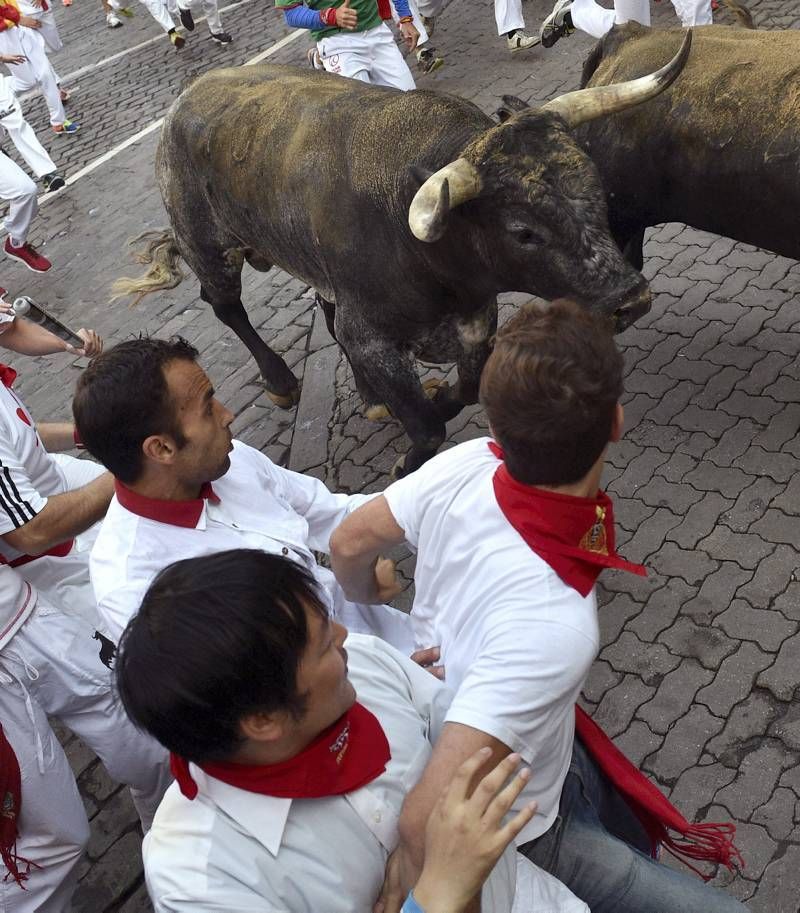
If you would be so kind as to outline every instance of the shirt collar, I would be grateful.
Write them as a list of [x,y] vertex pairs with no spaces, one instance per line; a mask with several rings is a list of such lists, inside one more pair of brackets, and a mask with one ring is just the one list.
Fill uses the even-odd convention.
[[191,764],[190,768],[192,777],[198,785],[199,793],[206,796],[220,809],[261,843],[273,857],[278,855],[292,802],[291,799],[255,794],[225,783],[207,775],[197,765]]
[[209,483],[205,482],[201,489],[199,498],[183,500],[155,499],[137,493],[115,479],[115,492],[118,501],[122,507],[135,514],[144,518],[184,528],[196,528],[204,511],[207,500],[217,505],[220,500]]

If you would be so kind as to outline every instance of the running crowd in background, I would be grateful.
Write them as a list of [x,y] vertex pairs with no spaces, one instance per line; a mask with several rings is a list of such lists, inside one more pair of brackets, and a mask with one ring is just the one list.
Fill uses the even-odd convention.
[[[307,56],[312,67],[366,82],[406,90],[415,89],[415,81],[387,23],[396,23],[407,51],[415,55],[418,69],[427,74],[435,71],[445,62],[430,42],[437,19],[447,0],[346,0],[332,7],[329,0],[274,0],[290,27],[308,29],[314,43]],[[0,123],[45,193],[60,190],[67,183],[23,116],[18,94],[37,91],[45,98],[53,133],[64,137],[76,134],[81,125],[65,115],[70,96],[48,58],[63,47],[49,0],[13,0],[0,6],[0,60],[9,72],[0,78]],[[650,0],[615,0],[613,9],[605,8],[593,0],[558,0],[536,35],[526,31],[521,0],[494,0],[497,30],[513,54],[540,44],[546,48],[578,29],[598,38],[606,34],[616,22],[635,20],[650,25]],[[36,272],[46,272],[53,264],[28,242],[29,227],[38,210],[37,185],[10,157],[0,150],[0,198],[10,206],[4,224],[7,234],[3,247],[5,254]],[[212,42],[224,47],[234,39],[222,26],[217,0],[140,0],[179,51],[187,42],[177,23],[188,33],[195,30],[195,14],[204,15]],[[712,0],[671,0],[684,27],[712,22]],[[101,0],[109,28],[117,28],[134,12],[122,0]],[[73,0],[62,0],[69,7]]]
[[[48,718],[60,720],[100,757],[113,780],[128,785],[141,820],[146,884],[157,913],[323,911],[331,913],[629,913],[743,913],[736,898],[657,861],[662,845],[693,864],[738,865],[732,824],[689,823],[576,704],[600,645],[595,582],[605,567],[644,575],[616,552],[613,503],[599,487],[607,452],[623,434],[623,361],[607,325],[570,302],[525,306],[501,329],[481,379],[481,399],[493,435],[454,446],[376,495],[336,494],[315,478],[287,470],[231,436],[232,413],[219,399],[191,344],[179,337],[129,339],[106,351],[96,333],[80,330],[80,350],[0,305],[0,346],[24,356],[76,351],[92,358],[76,384],[72,421],[38,424],[14,390],[15,370],[0,363],[0,858],[0,908],[9,913],[62,913],[69,908],[90,830],[73,775]],[[410,616],[385,604],[401,591],[394,564],[381,556],[402,542],[416,551],[415,596]],[[83,447],[93,460],[66,454]]]

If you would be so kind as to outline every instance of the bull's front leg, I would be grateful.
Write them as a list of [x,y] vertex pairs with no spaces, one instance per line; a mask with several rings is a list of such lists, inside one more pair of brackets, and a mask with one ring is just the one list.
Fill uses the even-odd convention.
[[435,402],[426,396],[417,374],[414,360],[410,352],[401,351],[387,340],[368,338],[354,339],[344,330],[337,326],[337,334],[350,362],[356,377],[361,379],[360,388],[369,390],[374,402],[366,402],[367,407],[385,403],[393,417],[400,422],[411,441],[411,448],[392,470],[392,477],[398,478],[415,470],[434,455],[445,439],[445,420]]

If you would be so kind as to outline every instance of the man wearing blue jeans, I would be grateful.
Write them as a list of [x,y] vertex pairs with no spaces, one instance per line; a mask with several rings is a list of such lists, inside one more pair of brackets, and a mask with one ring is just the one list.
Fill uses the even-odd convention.
[[[595,913],[734,913],[743,909],[737,900],[691,876],[668,869],[649,856],[652,846],[639,815],[661,842],[671,840],[667,829],[674,827],[689,858],[709,858],[692,840],[696,833],[575,705],[600,645],[594,583],[604,566],[644,573],[617,555],[614,546],[613,504],[599,487],[607,447],[622,435],[622,359],[607,328],[577,306],[563,302],[524,308],[500,332],[481,379],[481,397],[493,437],[469,441],[444,452],[349,515],[331,538],[331,565],[348,598],[379,603],[387,585],[375,576],[376,556],[404,540],[417,550],[415,601],[411,616],[417,645],[440,644],[446,682],[456,692],[423,775],[405,800],[400,822],[402,871],[409,887],[421,866],[424,830],[432,806],[461,763],[483,745],[491,746],[487,769],[511,752],[519,753],[535,774],[513,808],[537,800],[537,813],[516,838],[518,850],[569,887]],[[727,837],[698,826],[715,860],[729,864],[734,853]],[[633,787],[641,799],[635,816],[622,794]],[[599,763],[614,776],[615,786],[598,770]]]

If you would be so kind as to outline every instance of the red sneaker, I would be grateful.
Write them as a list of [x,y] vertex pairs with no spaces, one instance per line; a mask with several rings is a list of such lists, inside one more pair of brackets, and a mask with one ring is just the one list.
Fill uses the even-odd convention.
[[35,250],[31,245],[26,243],[17,247],[12,244],[10,237],[7,237],[4,246],[4,251],[8,256],[18,260],[30,270],[36,272],[45,272],[49,270],[52,265],[50,261]]

